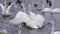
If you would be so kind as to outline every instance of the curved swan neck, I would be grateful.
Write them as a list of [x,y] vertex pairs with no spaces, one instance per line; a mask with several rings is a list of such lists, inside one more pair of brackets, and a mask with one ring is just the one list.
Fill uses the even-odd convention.
[[11,3],[13,4],[9,5],[6,11],[8,12],[6,13],[9,13],[9,9],[12,8],[10,7],[16,3]]
[[4,0],[4,5],[6,8],[6,0]]
[[52,12],[54,7],[53,8],[54,4],[53,6],[54,2],[54,0],[51,0],[52,6],[49,8],[51,8],[51,12]]
[[45,6],[45,0],[40,1],[42,2],[42,12]]
[[23,6],[23,10],[25,13],[25,7],[24,3],[20,4]]

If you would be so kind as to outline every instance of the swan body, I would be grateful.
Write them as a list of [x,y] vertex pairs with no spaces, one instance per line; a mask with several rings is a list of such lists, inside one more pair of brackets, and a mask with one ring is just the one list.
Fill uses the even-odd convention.
[[52,10],[49,8],[45,8],[41,11],[46,12],[50,12]]
[[42,28],[43,24],[45,20],[43,16],[39,14],[38,13],[34,21],[33,22],[38,26],[40,27],[38,28]]
[[52,11],[55,12],[60,12],[60,9],[58,8],[56,8]]
[[38,27],[33,23],[32,22],[29,17],[26,13],[19,11],[21,12],[18,12],[15,18],[11,20],[10,19],[10,23],[17,24],[22,24],[20,23],[25,22],[27,26],[31,27],[32,28],[37,29]]
[[[22,22],[28,22],[31,21],[27,19],[29,19],[29,17],[26,13],[19,11],[21,12],[18,12],[15,18],[10,21],[11,23],[14,22],[14,24],[18,24]],[[27,20],[28,20],[29,21],[27,21]]]
[[[33,18],[30,19],[29,17],[30,16],[25,13],[20,11],[21,12],[18,12],[15,18],[11,20],[10,19],[10,23],[17,24],[22,24],[20,23],[25,22],[27,26],[28,26],[35,29],[41,28],[43,26],[44,20],[43,16],[39,15],[40,14],[36,15],[32,13],[33,16],[31,17],[35,16],[35,19]],[[31,21],[31,19],[32,19],[32,20]],[[39,27],[38,28],[38,26],[39,26]]]
[[[50,8],[45,8],[44,7],[43,12],[51,12],[51,10]],[[58,8],[56,8],[52,10],[52,12],[57,12],[55,13],[60,12],[60,9]]]
[[31,19],[34,20],[35,20],[35,19],[37,15],[32,12],[31,13]]
[[60,34],[60,31],[55,31],[54,34]]
[[[43,26],[44,18],[40,15],[38,13],[37,17],[35,14],[36,18],[34,20],[32,17],[32,21],[29,17],[30,16],[25,13],[20,11],[21,12],[18,12],[15,18],[11,20],[10,19],[10,23],[17,24],[22,24],[20,23],[25,22],[27,26],[31,27],[32,28],[39,29],[37,28],[42,27]],[[38,26],[39,26],[40,27],[38,27]]]
[[[20,23],[25,22],[27,26],[32,27],[30,28],[39,29],[37,28],[42,27],[43,25],[44,19],[41,15],[37,14],[39,15],[36,15],[32,12],[30,12],[31,10],[29,8],[29,13],[30,11],[29,15],[28,16],[25,12],[25,8],[23,3],[22,5],[24,8],[23,7],[24,12],[20,11],[19,11],[14,19],[10,20],[10,23],[16,24],[22,24]],[[29,6],[30,6],[30,5],[29,4]],[[13,22],[14,22],[15,23],[13,23]],[[41,24],[40,25],[40,23],[41,23]],[[38,27],[38,26],[39,26],[39,27]]]
[[10,6],[9,5],[7,9],[3,4],[0,4],[0,5],[2,9],[3,10],[2,15],[12,15],[9,13],[9,9],[12,8],[10,7],[16,3],[12,3]]
[[39,28],[42,28],[43,24],[45,20],[43,16],[39,14],[35,15],[32,11],[31,13],[31,19],[32,23],[33,23],[37,26],[39,26]]

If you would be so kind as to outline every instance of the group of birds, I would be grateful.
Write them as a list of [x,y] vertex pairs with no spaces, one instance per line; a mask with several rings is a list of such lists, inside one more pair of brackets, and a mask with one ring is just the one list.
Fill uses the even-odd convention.
[[[43,16],[39,14],[35,15],[32,11],[31,14],[29,13],[30,14],[29,16],[26,12],[25,14],[26,10],[25,12],[25,8],[24,4],[20,4],[23,6],[23,12],[21,11],[19,11],[16,15],[14,19],[8,21],[11,23],[16,24],[20,24],[24,22],[25,24],[26,22],[26,26],[30,27],[35,29],[42,28],[43,24],[45,20]],[[12,3],[12,4],[8,6],[8,8],[5,7],[7,6],[0,3],[0,5],[2,9],[2,15],[5,16],[10,16],[12,14],[10,13],[9,12],[9,11],[12,5],[16,4],[14,3]],[[29,11],[27,12],[30,12],[30,8]],[[30,5],[29,4],[29,6],[30,6]]]
[[[25,10],[24,4],[21,5],[23,6],[23,12],[22,11],[19,11],[16,15],[15,18],[13,18],[13,19],[9,20],[10,23],[12,23],[12,24],[22,24],[22,23],[26,23],[26,26],[30,27],[35,29],[42,28],[43,24],[45,20],[45,18],[41,15],[40,14],[37,14],[38,15],[35,14],[30,10],[31,8],[29,8],[29,11],[28,12],[30,11],[30,13],[29,13],[30,15],[27,14],[27,13],[25,13],[26,11]],[[3,12],[2,12],[2,15],[5,15],[6,16],[6,15],[12,15],[9,13],[9,10],[13,4],[14,5],[15,3],[12,3],[11,5],[8,6],[8,8],[6,8],[6,6],[3,5],[3,4],[0,4],[1,7]],[[44,8],[43,11],[51,11],[51,9],[50,8]],[[57,8],[53,10],[53,12],[59,12],[60,11],[60,9]],[[60,34],[60,31],[53,32],[51,34]],[[53,29],[54,25],[52,26],[52,29]],[[31,7],[31,5],[28,6]],[[54,23],[51,23],[54,24]],[[53,30],[52,30],[53,31]]]

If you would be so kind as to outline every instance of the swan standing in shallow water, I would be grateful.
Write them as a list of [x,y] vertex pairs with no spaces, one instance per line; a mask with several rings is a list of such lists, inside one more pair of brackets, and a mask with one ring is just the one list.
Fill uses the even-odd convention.
[[[24,12],[20,11],[19,11],[14,19],[10,20],[10,23],[16,24],[21,24],[22,22],[26,23],[26,26],[30,26],[29,27],[37,29],[37,26],[34,24],[30,22],[32,22],[28,14],[25,13],[25,7],[24,9],[23,7],[23,10]],[[22,3],[22,5],[23,5],[23,4]],[[13,22],[14,22],[15,23],[13,23]],[[32,24],[33,24],[33,25],[32,26]]]
[[55,31],[54,33],[54,21],[51,21],[50,24],[52,24],[52,29],[50,34],[60,34],[60,31]]
[[0,5],[2,9],[2,15],[5,16],[10,16],[12,14],[9,13],[9,9],[12,8],[10,7],[16,3],[12,3],[12,4],[7,7],[9,8],[6,8],[6,2],[5,0],[4,3],[5,5],[4,5],[0,3]]
[[[30,12],[30,14],[29,15],[25,13],[25,10],[24,9],[26,9],[24,8],[23,10],[24,10],[24,12],[20,11],[17,13],[16,17],[14,19],[10,20],[10,23],[13,23],[13,24],[21,24],[23,22],[26,23],[26,26],[28,26],[35,29],[37,29],[43,26],[43,23],[44,23],[45,19],[43,18],[44,17],[38,14],[36,15],[34,13]],[[31,11],[31,10],[28,10]],[[29,9],[31,9],[29,8]],[[22,4],[23,5],[23,4]],[[31,7],[31,6],[30,7]],[[14,22],[14,23],[13,22]],[[40,24],[41,23],[41,24]],[[39,26],[39,27],[38,27]]]

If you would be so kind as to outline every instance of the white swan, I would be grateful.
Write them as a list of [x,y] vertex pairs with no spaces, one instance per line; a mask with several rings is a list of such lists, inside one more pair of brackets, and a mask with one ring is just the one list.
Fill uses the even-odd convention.
[[51,12],[51,9],[49,8],[45,8],[41,11],[46,12]]
[[44,7],[43,12],[50,12],[55,13],[53,12],[58,13],[60,12],[60,9],[58,8],[52,9],[52,12],[50,8],[45,8]]
[[[20,23],[25,22],[28,27],[29,25],[29,27],[37,29],[38,28],[35,24],[31,23],[33,21],[31,21],[29,16],[25,13],[25,8],[23,8],[24,12],[20,11],[19,11],[14,19],[10,20],[10,23],[17,24],[22,24]],[[23,4],[22,3],[22,5],[23,5]],[[33,25],[32,26],[32,24],[33,24]]]
[[60,31],[54,31],[54,21],[49,22],[52,24],[52,29],[50,34],[60,34]]
[[2,11],[2,15],[3,15],[7,16],[12,14],[9,13],[9,9],[12,8],[10,7],[16,3],[12,3],[10,6],[9,5],[7,9],[5,8],[7,7],[2,4],[0,4],[1,7],[3,12]]
[[[31,4],[29,4],[29,10],[30,14],[29,12],[30,15],[29,15],[31,19],[32,23],[33,23],[39,28],[42,28],[43,24],[45,20],[43,16],[39,14],[35,15],[31,10]],[[38,26],[39,26],[40,27],[38,27]]]
[[[25,13],[21,11],[19,12],[18,12],[15,18],[11,20],[10,19],[10,23],[17,24],[21,24],[22,22],[26,23],[26,25],[32,28],[38,28],[34,25],[36,24],[31,23],[31,21],[28,15]],[[32,24],[33,24],[33,25],[32,26]]]
[[43,16],[39,14],[38,13],[34,21],[34,23],[38,26],[40,27],[38,28],[42,28],[43,24],[45,20]]
[[60,12],[60,9],[59,8],[55,8],[54,10],[53,8],[53,12]]
[[[45,19],[43,18],[44,17],[38,14],[36,15],[34,13],[31,12],[31,15],[27,15],[25,12],[19,11],[14,19],[10,20],[10,23],[13,23],[13,24],[21,24],[22,22],[25,22],[27,26],[31,27],[32,28],[38,29],[39,27],[42,27]],[[30,18],[30,17],[32,17]],[[24,10],[24,9],[23,9]],[[39,27],[38,26],[39,26]]]

